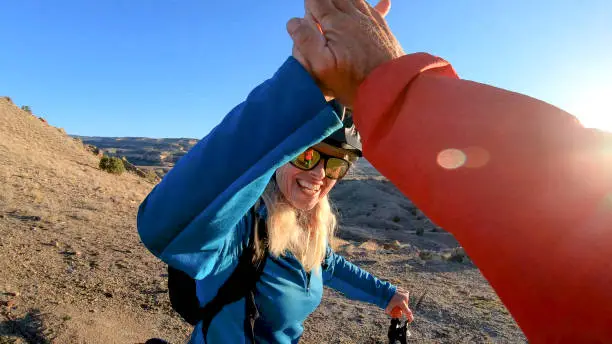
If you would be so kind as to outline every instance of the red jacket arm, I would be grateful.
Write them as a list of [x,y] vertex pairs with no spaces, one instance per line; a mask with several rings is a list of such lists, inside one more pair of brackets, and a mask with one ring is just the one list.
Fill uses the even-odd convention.
[[368,160],[436,223],[454,234],[498,294],[531,342],[550,342],[560,340],[564,342],[612,342],[612,138],[610,134],[585,128],[571,115],[542,101],[490,86],[460,79],[446,61],[427,54],[411,54],[390,62],[376,69],[360,87],[354,107],[355,122],[362,136],[364,153]]

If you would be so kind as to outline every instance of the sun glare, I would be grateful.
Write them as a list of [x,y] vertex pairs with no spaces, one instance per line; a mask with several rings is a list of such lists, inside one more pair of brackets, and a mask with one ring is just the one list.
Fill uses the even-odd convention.
[[612,88],[607,88],[605,89],[600,89],[596,92],[592,92],[587,95],[583,96],[581,100],[577,102],[569,109],[572,114],[575,115],[584,126],[590,128],[595,128],[607,131],[612,133]]

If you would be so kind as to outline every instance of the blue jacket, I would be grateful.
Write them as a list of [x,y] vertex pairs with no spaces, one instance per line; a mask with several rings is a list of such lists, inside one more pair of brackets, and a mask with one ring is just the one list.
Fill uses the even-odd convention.
[[[317,143],[342,126],[341,121],[326,102],[318,87],[304,68],[294,58],[289,58],[272,78],[255,88],[244,102],[236,107],[205,137],[192,148],[151,192],[140,206],[137,221],[139,234],[144,245],[154,254],[166,263],[187,273],[197,280],[197,295],[201,305],[205,305],[229,276],[237,263],[244,243],[249,239],[252,220],[248,211],[261,195],[275,170],[309,147]],[[395,286],[379,280],[328,249],[327,270],[307,274],[297,259],[290,254],[279,257],[269,257],[257,286],[255,300],[261,315],[255,326],[256,342],[261,343],[297,343],[303,331],[303,321],[320,303],[324,284],[339,291],[351,299],[372,303],[384,309],[396,291]],[[213,320],[208,330],[207,343],[249,343],[244,331],[245,308],[244,299],[226,306]],[[200,324],[194,328],[191,343],[204,343]]]

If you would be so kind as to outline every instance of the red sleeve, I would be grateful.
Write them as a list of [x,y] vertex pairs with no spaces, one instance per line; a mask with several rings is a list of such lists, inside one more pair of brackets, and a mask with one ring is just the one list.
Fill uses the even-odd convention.
[[412,54],[392,61],[376,69],[360,87],[354,109],[355,122],[362,136],[364,153],[368,160],[436,223],[454,234],[495,290],[531,342],[612,343],[612,138],[610,134],[585,128],[571,115],[544,102],[522,95],[475,82],[460,80],[448,62],[427,54]]

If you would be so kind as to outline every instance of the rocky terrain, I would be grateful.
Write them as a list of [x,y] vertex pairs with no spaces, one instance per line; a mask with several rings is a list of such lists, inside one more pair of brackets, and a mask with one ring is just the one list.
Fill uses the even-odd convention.
[[[137,235],[135,222],[137,207],[155,184],[134,174],[113,175],[98,169],[99,157],[87,150],[81,142],[36,117],[21,110],[7,99],[0,98],[0,311],[0,343],[143,343],[147,338],[160,337],[175,343],[184,343],[191,330],[171,309],[167,295],[165,267],[142,246]],[[463,253],[452,236],[432,223],[367,162],[363,161],[332,191],[332,199],[340,215],[339,239],[336,243],[337,251],[358,265],[411,291],[415,321],[410,327],[410,341],[416,343],[521,343],[526,341],[522,333],[478,270]],[[388,316],[376,307],[347,300],[333,290],[326,290],[323,303],[307,321],[301,343],[387,343]],[[187,139],[169,140],[137,139],[145,144],[117,145],[118,139],[107,139],[115,146],[103,144],[105,140],[81,138],[85,142],[94,143],[104,150],[115,148],[117,154],[127,156],[129,150],[164,152],[186,151],[194,143]],[[153,153],[146,159],[138,160],[128,157],[135,164],[142,166],[158,161]],[[178,154],[172,153],[172,158],[158,156],[170,166]]]

